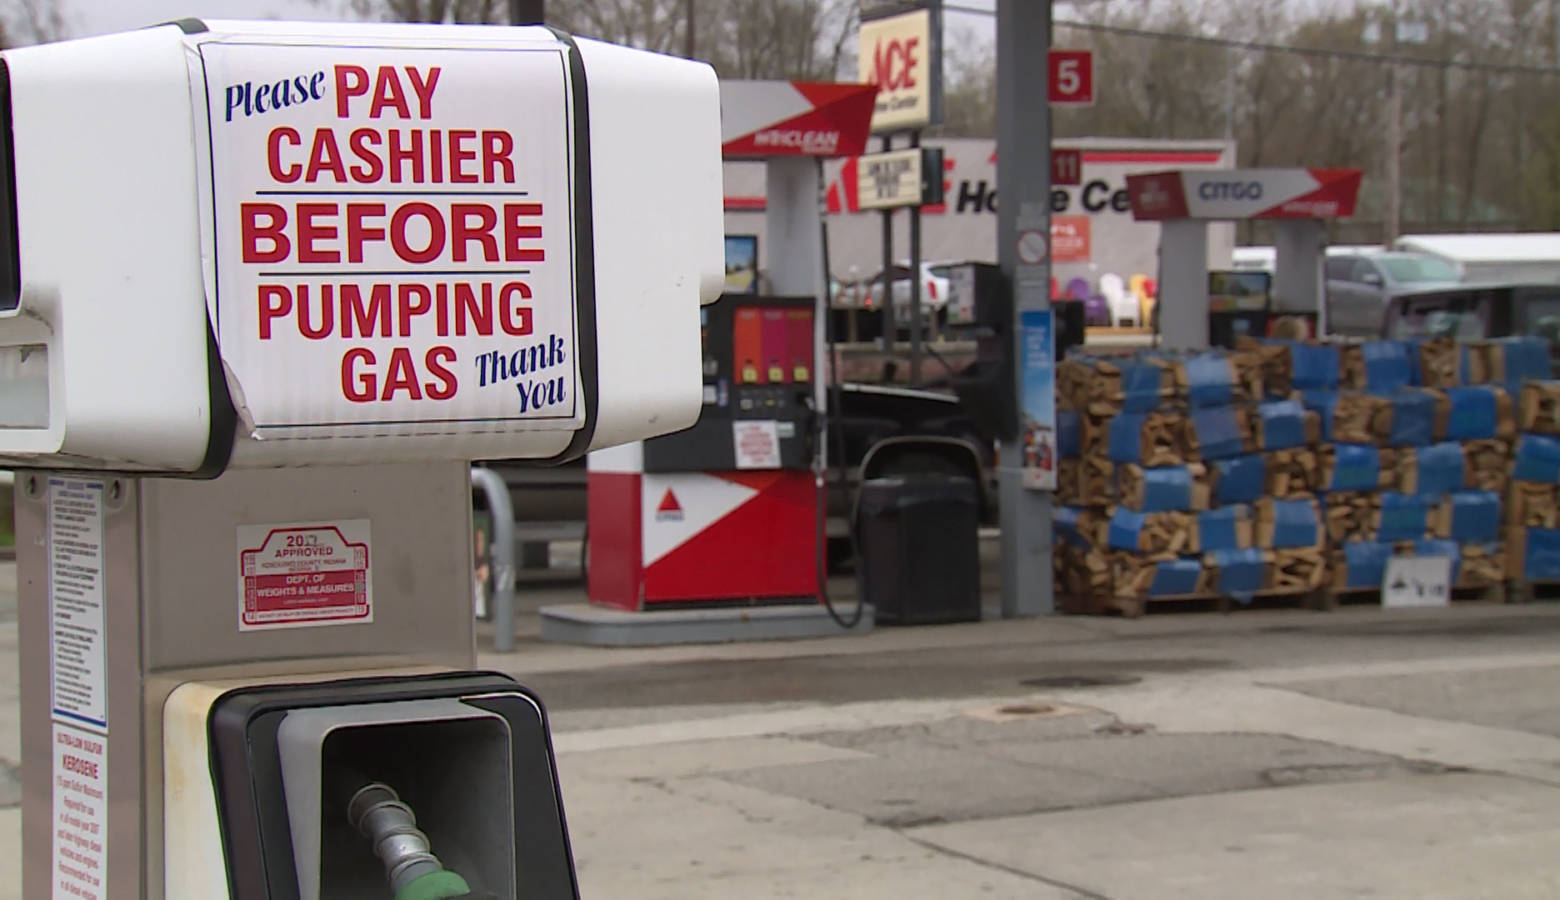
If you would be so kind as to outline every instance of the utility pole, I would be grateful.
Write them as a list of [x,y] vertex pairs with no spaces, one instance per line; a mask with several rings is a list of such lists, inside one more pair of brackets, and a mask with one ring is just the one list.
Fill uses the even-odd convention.
[[[1031,230],[1048,236],[1050,223],[1051,166],[1045,163],[1051,152],[1051,114],[1048,102],[1047,52],[1051,46],[1052,0],[997,0],[996,57],[998,114],[997,127],[997,182],[1002,193],[998,211],[998,261],[1015,297],[1010,337],[1015,361],[1014,403],[1022,399],[1022,311],[1049,309],[1049,258],[1028,265],[1018,257],[1019,234]],[[1001,527],[1002,609],[1003,618],[1030,617],[1054,612],[1051,494],[1022,487],[1023,444],[1018,437],[1001,443],[998,479]]]
[[695,0],[685,0],[685,23],[684,46],[684,58],[692,60],[695,56]]
[[1449,20],[1451,0],[1443,0],[1439,25],[1442,64],[1438,67],[1437,129],[1436,178],[1435,211],[1437,228],[1443,227],[1446,220],[1447,175],[1446,171],[1447,155],[1447,122],[1449,63],[1451,53]]
[[545,0],[509,0],[510,25],[534,25],[543,24],[545,19]]
[[1402,104],[1395,58],[1397,50],[1398,8],[1397,0],[1393,0],[1386,36],[1387,52],[1389,57],[1387,79],[1388,107],[1386,172],[1387,188],[1387,204],[1383,233],[1383,244],[1386,249],[1391,250],[1399,232],[1401,212],[1401,132]]

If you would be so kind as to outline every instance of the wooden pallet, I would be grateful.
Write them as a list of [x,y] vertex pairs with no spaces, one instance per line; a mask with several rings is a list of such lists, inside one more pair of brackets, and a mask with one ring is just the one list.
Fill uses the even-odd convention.
[[[1381,601],[1381,589],[1377,587],[1360,588],[1328,588],[1323,591],[1320,609],[1333,610],[1343,605],[1379,605]],[[1451,600],[1455,603],[1497,603],[1518,602],[1508,596],[1507,586],[1503,581],[1480,586],[1453,586]]]
[[1560,600],[1560,580],[1541,580],[1531,581],[1520,579],[1514,579],[1507,583],[1508,602],[1515,603],[1550,602]]
[[[1067,613],[1091,615],[1118,614],[1126,618],[1139,618],[1147,612],[1212,612],[1226,613],[1248,604],[1227,595],[1204,593],[1140,597],[1058,597],[1058,608]],[[1251,595],[1253,607],[1270,608],[1279,607],[1320,609],[1322,590],[1308,588],[1297,590],[1285,589],[1257,591]]]

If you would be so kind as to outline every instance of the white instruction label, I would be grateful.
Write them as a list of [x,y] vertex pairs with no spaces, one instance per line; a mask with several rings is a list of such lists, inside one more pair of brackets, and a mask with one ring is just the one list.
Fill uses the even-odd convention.
[[106,729],[103,555],[103,482],[51,476],[48,483],[47,526],[51,631],[51,709],[54,717]]
[[781,464],[778,425],[777,420],[735,420],[733,424],[733,433],[736,469],[778,469]]
[[107,736],[55,720],[53,727],[52,780],[52,899],[89,898],[100,900],[106,896],[107,840]]
[[314,523],[239,526],[238,533],[238,570],[239,626],[241,631],[272,628],[372,622],[372,582],[369,556],[370,520],[361,519]]
[[1382,605],[1387,608],[1406,607],[1450,606],[1452,578],[1452,558],[1444,556],[1408,557],[1395,556],[1387,560],[1382,585]]

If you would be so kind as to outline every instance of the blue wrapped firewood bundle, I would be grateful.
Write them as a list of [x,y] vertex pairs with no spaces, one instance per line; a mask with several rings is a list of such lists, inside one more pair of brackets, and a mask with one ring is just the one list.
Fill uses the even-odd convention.
[[1171,381],[1162,364],[1148,358],[1113,358],[1090,356],[1071,356],[1057,368],[1057,396],[1078,410],[1095,416],[1106,416],[1121,412],[1147,412],[1157,408],[1172,396]]
[[1198,512],[1195,517],[1195,533],[1194,548],[1196,552],[1208,553],[1216,551],[1249,549],[1254,545],[1253,518],[1251,508],[1245,505],[1234,505]]
[[1320,490],[1325,493],[1348,492],[1376,492],[1396,483],[1396,472],[1392,464],[1398,457],[1398,451],[1367,445],[1341,443],[1322,448],[1318,455]]
[[1560,439],[1544,435],[1524,434],[1517,439],[1512,474],[1514,480],[1550,484],[1560,484]]
[[1111,511],[1107,528],[1107,542],[1110,549],[1145,555],[1174,554],[1192,551],[1196,524],[1191,514],[1182,512],[1165,512],[1143,513],[1117,507]]
[[1430,496],[1441,495],[1464,489],[1467,485],[1465,476],[1467,464],[1462,443],[1444,442],[1422,447],[1406,449],[1398,457],[1397,488],[1404,493]]
[[1517,539],[1509,543],[1507,550],[1512,572],[1522,580],[1539,582],[1560,580],[1560,529],[1528,528],[1516,532]]
[[1560,485],[1520,481],[1512,481],[1506,495],[1506,522],[1512,526],[1527,527],[1560,528]]
[[1076,459],[1082,456],[1081,414],[1074,410],[1056,410],[1057,441],[1057,454],[1060,459]]
[[1321,470],[1319,460],[1321,451],[1306,446],[1265,452],[1262,456],[1265,462],[1267,485],[1266,496],[1285,498],[1314,494],[1320,487]]
[[[1518,427],[1520,431],[1556,435],[1560,435],[1560,380],[1530,380],[1523,383],[1516,395]],[[1546,374],[1545,379],[1552,377]]]
[[1503,541],[1460,543],[1454,541],[1426,539],[1415,543],[1416,555],[1451,555],[1453,560],[1452,580],[1454,585],[1460,587],[1484,587],[1497,584],[1503,584],[1508,577],[1508,563],[1506,546]]
[[1362,392],[1340,392],[1332,412],[1331,439],[1341,442],[1385,446],[1414,446],[1432,443],[1435,429],[1437,396],[1434,392],[1417,388],[1406,388],[1389,395],[1380,395]]
[[1339,550],[1333,554],[1333,588],[1341,590],[1380,589],[1387,562],[1395,553],[1394,544],[1371,541],[1349,541],[1341,544]]
[[1264,497],[1254,505],[1256,521],[1255,545],[1263,548],[1280,549],[1296,549],[1321,548],[1325,542],[1326,534],[1319,503],[1315,497],[1285,499]]
[[1511,438],[1515,433],[1515,416],[1511,394],[1501,387],[1488,385],[1439,389],[1435,392],[1439,397],[1436,407],[1435,437],[1439,440],[1461,441]]
[[1219,595],[1244,599],[1269,587],[1271,583],[1273,555],[1262,550],[1254,549],[1220,549],[1204,554],[1204,566],[1208,574],[1208,584],[1213,592]]
[[1339,387],[1340,369],[1340,353],[1337,345],[1302,342],[1288,342],[1292,370],[1291,383],[1293,388],[1301,391],[1322,390],[1335,390]]
[[1340,381],[1344,387],[1360,389],[1379,394],[1391,394],[1417,383],[1417,355],[1410,344],[1401,340],[1369,341],[1360,345],[1347,345],[1341,349],[1341,363],[1343,371]]
[[1256,407],[1253,434],[1257,449],[1267,451],[1301,447],[1316,443],[1320,438],[1320,414],[1305,408],[1300,401],[1293,400],[1263,402]]
[[1392,491],[1373,493],[1360,492],[1328,494],[1325,503],[1324,520],[1329,539],[1334,545],[1357,541],[1384,542],[1417,540],[1428,535],[1429,501],[1425,497]]
[[1539,337],[1519,336],[1461,344],[1461,372],[1464,385],[1500,384],[1515,392],[1526,381],[1551,378],[1550,348],[1547,341]]
[[1444,539],[1422,539],[1409,545],[1399,545],[1397,552],[1401,555],[1409,554],[1421,557],[1444,557],[1452,560],[1451,580],[1455,587],[1483,587],[1504,582],[1508,576],[1508,562],[1506,546],[1503,542],[1461,542]]
[[1381,541],[1415,540],[1426,536],[1428,529],[1428,503],[1424,497],[1396,492],[1383,492],[1380,496],[1374,539]]
[[1334,415],[1339,393],[1336,389],[1312,389],[1299,392],[1302,405],[1318,414],[1320,422],[1320,439],[1326,441],[1336,440],[1333,429]]
[[1254,454],[1249,454],[1211,461],[1206,464],[1209,472],[1214,505],[1222,505],[1254,502],[1267,492],[1264,457]]
[[1151,598],[1202,594],[1205,587],[1205,570],[1201,556],[1181,557],[1170,555],[1151,557],[1117,554],[1111,559],[1111,575],[1117,597]]
[[1211,493],[1206,466],[1195,463],[1179,466],[1145,467],[1127,462],[1117,467],[1116,495],[1121,506],[1140,512],[1182,511],[1206,509],[1210,506]]
[[1441,499],[1431,511],[1429,523],[1430,530],[1436,537],[1460,543],[1488,543],[1500,540],[1502,521],[1502,503],[1500,494],[1490,491],[1457,491]]
[[1178,465],[1187,461],[1187,417],[1181,413],[1170,411],[1154,411],[1145,413],[1124,413],[1113,418],[1109,423],[1107,453],[1111,461],[1117,463],[1133,463],[1143,466],[1157,466]]
[[1208,461],[1240,456],[1254,450],[1249,422],[1249,409],[1233,407],[1212,407],[1191,410],[1187,418],[1190,425],[1185,434],[1188,456]]

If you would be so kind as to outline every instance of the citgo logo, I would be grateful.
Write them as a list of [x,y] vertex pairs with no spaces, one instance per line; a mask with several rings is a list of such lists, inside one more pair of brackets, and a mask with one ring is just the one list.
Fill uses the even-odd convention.
[[656,509],[655,518],[657,522],[674,521],[682,521],[684,517],[684,512],[672,489],[667,489]]

